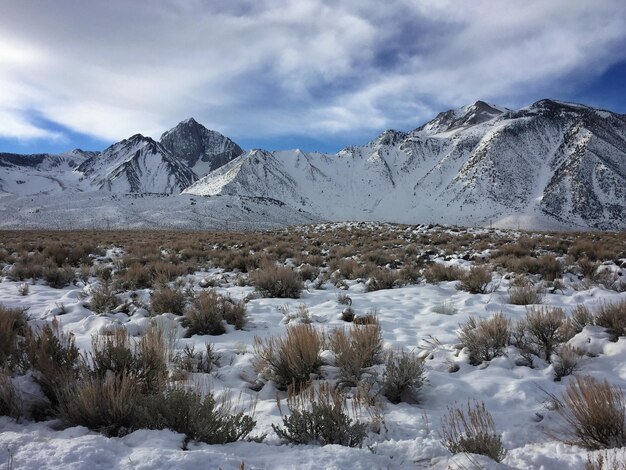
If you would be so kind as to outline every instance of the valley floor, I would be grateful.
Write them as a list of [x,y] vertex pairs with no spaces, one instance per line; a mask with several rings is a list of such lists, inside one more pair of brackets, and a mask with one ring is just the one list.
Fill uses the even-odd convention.
[[[19,293],[24,281],[10,279],[11,260],[5,257],[0,288],[0,305],[27,308],[30,325],[38,326],[57,318],[64,332],[71,332],[82,352],[90,351],[92,337],[115,328],[126,328],[132,337],[141,337],[154,322],[166,333],[174,352],[193,345],[198,351],[211,342],[219,359],[212,373],[192,373],[188,379],[219,396],[230,392],[244,409],[254,408],[255,426],[251,434],[263,442],[246,441],[217,445],[192,442],[182,451],[184,436],[169,430],[139,430],[121,437],[108,437],[80,426],[62,429],[58,420],[39,422],[0,417],[0,460],[13,469],[57,468],[94,470],[120,468],[136,469],[173,468],[271,469],[422,468],[445,469],[487,468],[544,469],[585,468],[589,451],[554,439],[563,424],[551,406],[548,394],[561,397],[572,376],[554,382],[554,365],[536,356],[533,368],[520,365],[520,350],[509,345],[500,357],[472,366],[466,349],[459,348],[458,327],[472,317],[485,320],[500,312],[513,322],[523,319],[529,307],[508,302],[514,276],[509,269],[488,265],[493,274],[487,294],[473,294],[457,289],[458,281],[427,283],[423,277],[390,289],[371,290],[366,278],[335,277],[325,260],[317,277],[306,281],[299,299],[261,297],[241,270],[225,269],[212,262],[196,263],[191,273],[179,276],[177,283],[189,293],[205,290],[210,284],[218,294],[246,303],[247,323],[240,331],[228,324],[226,335],[195,335],[187,339],[178,314],[150,312],[152,288],[118,289],[120,299],[136,304],[131,310],[96,314],[88,306],[93,290],[101,281],[93,271],[87,279],[56,290],[41,280],[29,281],[27,296]],[[376,400],[383,417],[377,432],[370,428],[361,449],[333,445],[290,445],[278,438],[271,425],[282,423],[276,397],[284,401],[287,393],[276,389],[272,381],[263,380],[259,391],[253,391],[260,378],[253,367],[254,339],[283,335],[289,326],[303,321],[294,314],[303,303],[310,314],[307,319],[317,330],[327,333],[347,326],[341,315],[347,306],[338,302],[346,294],[357,317],[374,312],[378,319],[385,347],[410,351],[425,359],[427,381],[416,403],[393,404],[381,396]],[[626,292],[621,291],[626,273],[625,255],[597,266],[611,273],[616,283],[586,282],[570,265],[567,252],[555,255],[564,268],[558,285],[547,283],[540,275],[526,274],[535,286],[543,286],[541,306],[562,308],[569,317],[577,305],[585,305],[591,312],[608,303],[626,302]],[[507,454],[500,464],[480,455],[451,455],[441,442],[442,419],[452,406],[464,407],[471,400],[483,401],[492,415]],[[400,254],[410,243],[417,249],[413,257],[423,256],[427,264],[436,263],[468,269],[478,254],[487,259],[501,248],[495,245],[446,251],[411,241],[411,233],[429,238],[485,235],[506,238],[509,244],[519,243],[519,239],[548,236],[494,231],[451,231],[446,228],[367,226],[374,239],[386,231],[405,234],[408,241],[396,248]],[[567,342],[585,351],[576,373],[606,380],[626,390],[626,337],[614,342],[601,326],[588,325]],[[119,267],[125,249],[112,243],[93,261],[95,265]],[[322,353],[323,364],[315,381],[336,382],[338,373],[327,345]],[[40,393],[26,375],[12,379],[26,401]],[[316,233],[351,232],[349,223],[300,230],[314,241]],[[298,255],[284,257],[284,264],[297,270],[304,264]],[[320,243],[322,258],[337,247]],[[342,259],[364,260],[347,252]],[[382,375],[384,364],[369,370]],[[370,415],[364,410],[361,419],[369,423]],[[243,243],[234,236],[232,243]]]

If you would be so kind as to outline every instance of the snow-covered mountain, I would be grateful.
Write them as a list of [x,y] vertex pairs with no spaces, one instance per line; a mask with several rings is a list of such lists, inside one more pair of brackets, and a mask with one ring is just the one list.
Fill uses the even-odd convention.
[[232,140],[217,132],[208,129],[191,118],[180,123],[172,129],[162,134],[160,142],[170,153],[184,163],[194,172],[197,177],[203,177],[211,171],[215,170],[243,153],[242,149]]
[[79,177],[73,171],[82,163],[98,154],[98,152],[92,152],[76,149],[69,152],[57,155],[47,154],[24,155],[7,153],[0,153],[0,195],[16,195],[49,194],[75,188],[79,185]]
[[421,222],[438,222],[468,225],[498,225],[540,228],[587,227],[626,230],[626,116],[579,105],[547,100],[542,100],[526,108],[515,111],[481,102],[439,114],[435,119],[410,132],[387,131],[367,145],[347,148],[335,155],[291,151],[271,153],[259,150],[247,152],[193,184],[184,193],[200,195],[230,194],[270,196],[329,220],[378,220],[410,223]]
[[[113,213],[122,213],[135,218],[139,209],[127,208],[120,212],[116,206],[125,200],[114,195],[130,193],[165,193],[188,203],[191,196],[221,197],[219,216],[227,220],[234,200],[261,201],[270,208],[272,223],[292,224],[296,213],[303,220],[372,220],[411,223],[447,223],[478,226],[487,225],[541,229],[592,228],[626,230],[626,116],[581,105],[543,99],[523,109],[513,110],[481,102],[441,113],[429,122],[409,132],[388,130],[367,145],[346,148],[336,154],[309,153],[298,150],[270,152],[255,149],[244,153],[232,140],[189,119],[162,135],[160,143],[139,134],[120,142],[99,153],[76,151],[61,155],[29,155],[0,154],[0,186],[1,204],[23,208],[38,204],[33,195],[73,191],[88,194],[105,192],[114,196],[93,196]],[[266,226],[262,208],[246,217],[246,226],[253,226],[257,214],[259,226]],[[194,227],[202,213],[182,210],[190,216],[189,225]],[[142,220],[154,219],[145,215],[152,203],[142,205]],[[38,214],[53,206],[41,203]],[[28,226],[28,216],[19,223]],[[235,204],[246,212],[246,204]],[[224,225],[215,218],[215,227]],[[179,210],[180,203],[169,204]]]
[[81,173],[88,180],[90,185],[99,190],[105,190],[124,193],[178,193],[195,181],[196,175],[191,169],[167,150],[159,143],[148,137],[137,134],[129,138],[112,145],[101,153],[87,160],[77,167],[76,172]]

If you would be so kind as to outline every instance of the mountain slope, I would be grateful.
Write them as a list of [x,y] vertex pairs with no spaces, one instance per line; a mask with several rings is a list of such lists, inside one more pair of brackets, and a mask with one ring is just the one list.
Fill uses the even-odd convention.
[[149,138],[138,134],[111,146],[99,154],[94,156],[81,164],[76,170],[86,178],[90,186],[95,189],[117,192],[147,193],[177,193],[192,183],[196,178],[194,172],[182,162],[175,157],[160,144]]
[[270,196],[328,219],[381,220],[399,222],[439,222],[469,225],[517,225],[537,227],[593,227],[603,229],[626,229],[626,118],[620,115],[579,105],[548,100],[542,100],[522,110],[514,111],[480,102],[462,108],[441,113],[433,120],[408,133],[388,131],[367,145],[347,148],[334,156],[296,151],[278,152],[252,151],[240,156],[217,171],[212,172],[184,191],[190,194],[237,194]]

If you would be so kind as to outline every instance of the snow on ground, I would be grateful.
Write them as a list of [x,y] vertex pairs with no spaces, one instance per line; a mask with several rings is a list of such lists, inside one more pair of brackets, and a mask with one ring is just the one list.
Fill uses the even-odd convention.
[[[321,291],[309,284],[299,300],[256,298],[247,303],[248,325],[241,331],[232,330],[221,336],[198,336],[183,340],[180,327],[176,346],[213,344],[220,357],[218,370],[208,380],[210,388],[218,395],[229,390],[241,395],[241,403],[247,405],[257,399],[254,436],[268,435],[264,442],[241,442],[224,445],[191,444],[188,450],[181,450],[183,436],[170,431],[137,431],[122,438],[108,438],[81,427],[57,430],[54,422],[32,423],[0,418],[0,462],[10,462],[13,469],[55,468],[72,469],[107,469],[206,468],[239,469],[242,461],[247,469],[360,468],[471,468],[475,465],[491,468],[548,469],[583,468],[588,455],[583,449],[558,442],[546,436],[544,431],[559,426],[555,414],[546,409],[546,391],[560,396],[570,378],[553,382],[552,366],[543,364],[534,369],[515,365],[518,353],[511,347],[507,356],[494,359],[487,367],[470,365],[465,354],[456,354],[457,327],[471,316],[486,318],[500,311],[515,321],[526,313],[525,307],[506,304],[508,280],[495,274],[496,292],[478,296],[457,290],[453,282],[411,285],[395,289],[367,292],[363,283],[348,281],[348,291],[339,290],[328,282]],[[315,326],[326,331],[345,326],[340,316],[343,307],[337,301],[338,293],[348,293],[357,315],[376,309],[387,347],[402,347],[428,356],[427,386],[423,387],[420,404],[384,404],[385,426],[380,434],[369,434],[362,449],[331,445],[323,447],[308,445],[293,446],[282,443],[272,431],[271,424],[280,422],[275,390],[269,382],[258,394],[249,388],[249,382],[256,377],[251,365],[253,338],[283,334],[285,325],[280,307],[288,303],[292,312],[302,303],[307,305]],[[87,351],[90,347],[91,336],[115,325],[124,325],[134,335],[143,334],[152,319],[139,313],[131,316],[121,313],[97,316],[83,306],[82,291],[89,288],[79,285],[57,290],[40,283],[31,286],[29,296],[18,295],[18,283],[5,280],[0,283],[0,302],[9,307],[28,307],[31,320],[36,323],[58,318],[64,330],[73,332],[78,346]],[[442,445],[438,433],[441,418],[451,404],[465,405],[471,399],[483,400],[492,414],[508,454],[501,465],[482,457],[451,456]],[[600,328],[588,327],[570,342],[597,354],[582,361],[580,373],[608,380],[626,389],[626,339],[612,343]],[[601,303],[625,300],[626,295],[598,287],[576,292],[570,285],[557,293],[545,295],[544,305],[564,308],[568,314],[577,303],[593,308]],[[253,291],[253,287],[237,287],[234,274],[227,273],[231,282],[217,291],[241,300]],[[200,279],[223,275],[220,269],[209,269],[184,278],[197,289]],[[153,319],[174,329],[177,324],[174,315],[164,314]],[[448,315],[435,312],[444,304],[455,307],[457,313]],[[459,365],[458,372],[448,372],[452,363]],[[448,263],[468,265],[464,260],[453,260]]]

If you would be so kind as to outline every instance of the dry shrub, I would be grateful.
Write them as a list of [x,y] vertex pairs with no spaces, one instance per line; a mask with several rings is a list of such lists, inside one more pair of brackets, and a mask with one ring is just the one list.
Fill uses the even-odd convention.
[[532,308],[528,310],[525,317],[517,322],[512,336],[513,344],[523,352],[533,354],[549,361],[559,344],[566,342],[574,336],[575,331],[570,321],[567,319],[563,310],[559,308],[545,307],[547,308]]
[[596,274],[597,270],[601,263],[592,261],[587,258],[580,258],[577,262],[580,272],[584,278],[591,280],[595,279]]
[[442,444],[453,454],[468,453],[485,455],[497,462],[501,462],[507,453],[503,447],[500,434],[498,434],[492,417],[486,408],[484,402],[475,402],[473,406],[469,401],[466,410],[456,407],[448,407],[448,414],[442,418],[441,428]]
[[460,330],[458,334],[459,340],[463,346],[468,349],[470,363],[475,365],[502,355],[510,339],[511,322],[501,312],[488,319],[476,320],[473,316],[464,324],[460,325]]
[[18,336],[24,336],[28,328],[26,314],[26,310],[18,308],[9,308],[0,304],[0,369],[7,367],[14,368],[19,361],[19,353],[20,349],[18,343]]
[[362,316],[353,316],[353,323],[356,325],[374,325],[379,324],[377,315],[377,311],[375,309]]
[[50,287],[60,289],[70,284],[75,278],[75,273],[73,268],[68,265],[64,265],[61,267],[52,264],[48,264],[43,267],[42,276]]
[[80,365],[80,355],[72,334],[63,332],[58,322],[55,319],[52,323],[46,324],[39,330],[29,330],[26,335],[25,348],[28,356],[29,362],[34,370],[33,377],[40,386],[42,391],[53,406],[58,404],[64,388],[74,383],[79,373]]
[[234,325],[236,329],[241,329],[245,326],[246,320],[246,307],[243,302],[235,303],[229,298],[217,294],[213,289],[209,291],[203,291],[193,300],[191,305],[184,314],[183,325],[188,328],[187,333],[188,337],[195,335],[219,335],[226,332],[224,322]]
[[304,264],[300,266],[298,271],[300,276],[302,280],[308,281],[312,281],[316,279],[320,273],[320,268],[309,264]]
[[594,455],[588,454],[586,463],[585,464],[585,470],[626,470],[626,457],[622,449],[620,457],[617,450],[611,451],[605,451],[597,453]]
[[618,302],[612,303],[607,302],[600,305],[595,315],[595,324],[604,327],[611,335],[613,340],[617,341],[618,337],[624,335],[626,332],[626,299]]
[[555,381],[560,381],[564,377],[573,374],[578,368],[579,363],[585,352],[569,345],[562,345],[557,348],[556,353],[557,357],[553,364],[554,373],[555,377]]
[[383,359],[382,336],[382,332],[379,324],[373,325],[354,325],[346,333],[346,329],[338,329],[332,332],[329,338],[330,348],[335,355],[335,366],[339,367],[339,371],[342,384],[348,386],[356,386],[361,377],[362,369],[381,363]]
[[585,306],[579,303],[573,310],[571,318],[572,326],[575,332],[579,333],[583,330],[585,326],[589,325],[593,325],[595,322],[594,314]]
[[140,405],[141,397],[140,390],[135,379],[124,372],[120,375],[108,375],[104,377],[87,377],[72,383],[63,388],[58,409],[59,416],[66,425],[75,426],[83,426],[102,433],[108,436],[120,436],[131,432],[137,428],[137,424],[141,421],[141,409]]
[[457,266],[446,266],[440,263],[433,263],[423,271],[423,275],[427,283],[433,283],[445,281],[456,281],[462,278],[465,273],[463,269]]
[[186,345],[182,350],[177,352],[173,358],[174,364],[182,371],[193,373],[209,373],[212,371],[218,360],[218,354],[216,353],[212,344],[206,343],[204,351],[202,350],[196,352],[194,345]]
[[172,313],[176,315],[181,315],[184,313],[186,304],[186,294],[179,288],[173,288],[165,285],[161,285],[154,290],[151,299],[151,310],[153,314]]
[[23,415],[23,404],[21,399],[11,381],[11,375],[9,370],[5,369],[0,369],[0,416],[8,416],[16,420],[17,420]]
[[369,292],[386,289],[391,289],[402,285],[403,283],[402,277],[398,271],[394,271],[384,268],[378,268],[371,273],[371,276],[367,283],[367,291]]
[[251,273],[250,278],[254,287],[266,297],[287,298],[299,298],[301,290],[303,289],[303,284],[298,273],[289,268],[283,267],[279,267],[269,264],[265,264],[261,269]]
[[92,338],[91,370],[91,374],[99,379],[103,379],[112,374],[118,377],[124,375],[133,382],[135,387],[142,393],[150,394],[162,390],[167,379],[167,362],[164,342],[161,331],[151,326],[138,342],[133,341],[126,329],[119,329],[105,334],[97,335]]
[[390,402],[395,404],[402,401],[414,403],[418,401],[418,395],[425,381],[424,373],[425,371],[424,360],[412,353],[401,350],[395,351],[391,349],[388,353],[382,383],[382,393]]
[[623,447],[626,443],[625,410],[626,403],[623,392],[618,386],[609,384],[606,380],[600,381],[590,376],[577,376],[569,382],[563,395],[562,406],[557,410],[567,424],[560,437],[564,442],[579,445],[590,450],[594,450]]
[[482,266],[473,266],[461,276],[460,281],[456,288],[474,294],[484,294],[488,292],[488,287],[492,279],[492,274],[490,270]]
[[289,304],[284,304],[278,308],[281,312],[283,316],[283,321],[286,325],[293,321],[310,324],[312,321],[310,313],[306,304],[302,303],[297,306],[295,312],[292,312]]
[[333,260],[330,264],[330,270],[333,272],[338,271],[339,277],[343,279],[355,279],[362,276],[362,270],[359,264],[356,260],[352,259],[341,259],[337,260]]
[[546,254],[541,256],[537,260],[537,272],[542,275],[543,279],[547,281],[553,281],[561,276],[562,268],[560,262],[556,259],[554,255],[550,254]]
[[138,262],[132,262],[125,270],[117,272],[115,275],[115,286],[121,289],[131,289],[131,290],[152,287],[152,276],[148,268],[144,265]]
[[235,407],[227,397],[218,402],[211,393],[204,396],[198,392],[181,386],[175,386],[169,385],[162,394],[149,396],[145,401],[146,412],[144,426],[150,429],[162,429],[167,428],[186,435],[187,439],[204,442],[210,444],[223,444],[239,440],[250,434],[256,423],[254,419]]
[[98,288],[92,289],[91,294],[92,296],[88,307],[93,311],[100,314],[110,312],[119,306],[121,302],[117,296],[116,296],[111,287],[110,282],[105,281]]
[[287,400],[287,405],[290,412],[290,416],[285,416],[281,407],[282,426],[271,425],[279,437],[295,444],[317,444],[321,445],[336,444],[351,447],[360,447],[366,435],[366,424],[359,421],[353,421],[349,414],[345,395],[327,383],[320,383],[316,391],[313,383],[299,394],[290,388]]
[[530,284],[523,286],[513,286],[508,289],[509,303],[515,305],[524,305],[539,304],[543,301],[543,297],[538,288]]
[[256,370],[268,380],[273,380],[279,389],[285,389],[292,384],[297,390],[310,380],[310,375],[317,372],[321,364],[320,355],[323,337],[311,324],[299,324],[288,327],[284,337],[270,337],[264,341],[255,336],[254,347],[255,356],[253,364]]

